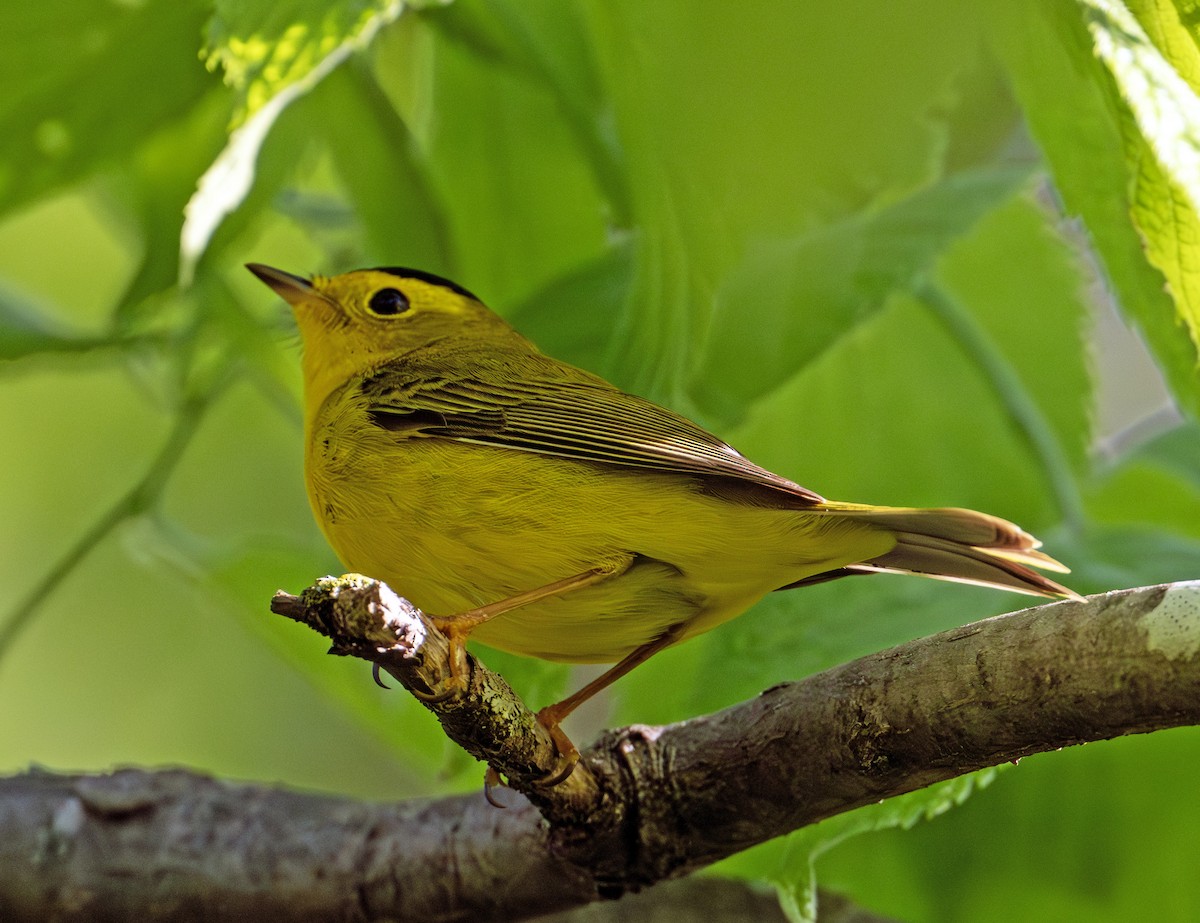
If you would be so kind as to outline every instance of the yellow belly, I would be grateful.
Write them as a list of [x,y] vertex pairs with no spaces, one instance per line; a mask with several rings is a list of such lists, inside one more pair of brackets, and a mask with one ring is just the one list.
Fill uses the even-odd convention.
[[348,568],[379,578],[429,613],[447,616],[635,555],[633,564],[616,577],[515,610],[478,627],[472,636],[496,647],[544,659],[580,662],[612,662],[682,622],[689,638],[741,613],[767,592],[804,577],[886,552],[895,543],[892,534],[842,517],[751,506],[703,495],[690,477],[634,468],[594,465],[551,456],[438,439],[402,438],[356,422],[349,410],[312,429],[307,460],[310,501],[329,542]]

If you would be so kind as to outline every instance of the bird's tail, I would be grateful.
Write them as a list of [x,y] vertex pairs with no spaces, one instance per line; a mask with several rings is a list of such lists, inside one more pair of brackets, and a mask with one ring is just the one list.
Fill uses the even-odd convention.
[[960,508],[919,509],[915,508],[894,508],[827,502],[820,506],[832,513],[888,529],[896,535],[897,543],[890,551],[877,557],[809,578],[792,586],[861,573],[883,572],[921,575],[934,578],[981,585],[1052,598],[1079,598],[1078,594],[1041,574],[1036,569],[1065,573],[1070,570],[1053,558],[1038,550],[1040,542],[1014,524],[994,516]]

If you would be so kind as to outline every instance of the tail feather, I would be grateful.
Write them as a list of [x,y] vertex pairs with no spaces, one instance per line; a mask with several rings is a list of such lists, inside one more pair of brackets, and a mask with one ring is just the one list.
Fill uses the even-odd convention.
[[1074,592],[1028,567],[990,549],[959,545],[919,535],[901,534],[896,547],[892,551],[858,565],[851,565],[848,570],[857,571],[917,574],[933,578],[1000,588],[1033,595],[1053,598],[1076,597]]
[[1079,598],[1075,592],[1037,572],[1034,568],[1064,573],[1070,570],[1053,558],[1038,550],[1041,542],[1012,523],[994,516],[964,509],[916,509],[886,508],[829,503],[826,509],[893,531],[897,538],[897,545],[885,554],[841,569],[827,579],[857,573],[884,572],[914,574],[940,579],[995,587],[1033,595],[1055,598]]

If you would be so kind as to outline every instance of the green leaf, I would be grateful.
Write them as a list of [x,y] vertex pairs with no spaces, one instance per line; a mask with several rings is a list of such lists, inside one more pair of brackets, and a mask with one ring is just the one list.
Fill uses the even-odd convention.
[[188,115],[146,139],[107,179],[112,207],[120,208],[137,233],[142,247],[136,271],[126,286],[114,313],[119,328],[127,330],[140,324],[154,324],[162,320],[153,306],[146,305],[146,300],[175,286],[179,275],[179,239],[183,208],[195,190],[196,182],[224,143],[230,106],[225,94],[218,91],[203,96]]
[[1114,524],[1138,524],[1197,534],[1197,525],[1200,521],[1200,496],[1176,474],[1144,461],[1132,460],[1100,480],[1088,493],[1088,510],[1096,522]]
[[[1200,2],[1196,0],[1171,0],[1178,15],[1178,20],[1185,30],[1187,35],[1196,47],[1200,48]],[[1193,68],[1189,68],[1187,75],[1188,82],[1195,90],[1197,74]]]
[[[1083,537],[1082,544],[1087,554],[1076,559],[1072,581],[1087,591],[1093,587],[1127,587],[1196,579],[1200,576],[1200,540],[1193,525],[1190,530],[1191,535],[1173,534],[1140,524],[1131,524],[1095,527]],[[1193,496],[1190,506],[1194,509],[1197,503]]]
[[5,3],[0,18],[0,74],[10,75],[3,85],[12,88],[0,101],[0,136],[6,140],[0,160],[0,213],[79,179],[131,153],[146,136],[190,111],[215,82],[195,58],[206,7],[198,0],[154,0],[139,5],[93,0],[53,0],[39,4]]
[[587,159],[616,226],[627,227],[630,220],[629,193],[622,170],[620,147],[611,133],[595,53],[579,4],[552,0],[463,0],[429,13],[424,19],[446,39],[470,49],[472,54],[546,89],[555,99],[560,117],[574,136],[581,155]]
[[252,187],[259,150],[276,120],[288,105],[310,90],[355,51],[367,46],[382,26],[396,19],[405,7],[401,0],[346,0],[331,4],[322,0],[294,0],[290,2],[221,0],[208,26],[209,66],[223,68],[226,82],[237,91],[241,110],[227,145],[201,178],[197,192],[188,203],[181,238],[181,277],[188,282],[220,222],[239,205]]
[[[413,34],[391,36],[375,67],[378,81],[401,111],[411,112],[407,122],[417,139],[453,239],[457,266],[452,276],[502,313],[550,279],[554,279],[606,251],[604,197],[569,125],[563,120],[559,98],[540,76],[511,67],[497,68],[489,54],[437,26],[445,11],[413,18]],[[398,56],[405,49],[422,47],[427,42],[428,72],[417,75],[399,67]],[[486,6],[473,8],[472,15],[490,13]],[[453,119],[438,115],[452,112]]]
[[[952,246],[938,266],[937,277],[956,298],[969,308],[979,330],[1009,369],[1043,432],[1040,437],[1054,444],[1042,450],[1048,475],[1066,481],[1087,468],[1091,433],[1090,420],[1094,398],[1086,338],[1091,326],[1091,311],[1084,298],[1085,284],[1079,253],[1063,238],[1060,220],[1031,195],[1014,197],[982,219],[975,228]],[[1019,412],[1014,411],[1014,423],[1022,425]],[[1074,492],[1073,485],[1061,489]]]
[[[990,5],[985,9],[992,22],[991,39],[1007,68],[1031,130],[1051,166],[1055,183],[1069,213],[1082,216],[1123,310],[1143,330],[1177,399],[1195,412],[1200,411],[1200,378],[1196,373],[1198,355],[1196,346],[1180,329],[1177,310],[1164,286],[1164,276],[1148,262],[1144,241],[1131,219],[1130,172],[1141,156],[1135,137],[1123,129],[1134,124],[1113,87],[1111,78],[1096,58],[1076,0],[1024,2]],[[1168,224],[1158,240],[1168,242],[1172,232]],[[1139,186],[1148,195],[1155,187],[1153,182]],[[1154,159],[1146,150],[1147,171]]]
[[[728,311],[754,311],[759,277],[746,292],[726,280],[739,264],[752,264],[757,250],[880,208],[935,181],[943,170],[957,78],[977,66],[978,21],[962,5],[922,1],[898,7],[806,4],[717,4],[696,15],[694,3],[666,0],[657,3],[615,2],[588,5],[602,85],[607,89],[632,203],[633,226],[649,231],[639,236],[636,280],[620,325],[619,379],[641,393],[678,400],[703,389],[713,356],[697,369],[696,350],[717,351],[735,319],[714,333],[708,321],[719,291],[730,298]],[[722,368],[757,380],[777,322],[766,322],[756,348]],[[722,374],[720,387],[737,388]],[[713,408],[731,417],[732,407]],[[953,32],[955,43],[939,38]]]
[[612,247],[598,258],[583,264],[549,283],[509,313],[508,320],[547,354],[603,375],[608,373],[607,359],[614,344],[613,321],[624,305],[632,279],[634,251],[630,240]]
[[428,166],[407,127],[366,68],[352,61],[337,69],[313,92],[313,125],[330,151],[336,169],[365,233],[365,262],[370,265],[408,265],[447,275],[455,268],[444,212],[428,177]]
[[[1177,427],[1139,447],[1137,454],[1159,465],[1164,469],[1176,474],[1200,494],[1200,464],[1196,464],[1200,456],[1200,423],[1192,422]],[[1196,524],[1200,528],[1200,519]]]
[[285,90],[299,83],[315,85],[314,72],[329,72],[331,55],[341,61],[352,48],[365,46],[381,26],[398,18],[405,5],[401,0],[340,0],[332,3],[321,0],[216,0],[206,31],[209,68],[223,70],[225,82],[236,91],[241,102],[237,125],[247,120]]
[[1121,923],[1132,920],[1190,920],[1200,909],[1193,876],[1195,831],[1200,823],[1200,807],[1189,797],[1179,770],[1200,760],[1200,729],[1183,728],[1149,735],[1137,735],[1028,757],[991,787],[933,823],[856,838],[825,855],[818,868],[822,885],[853,896],[889,919],[999,923],[1021,920]]
[[754,250],[717,291],[710,330],[693,375],[692,394],[702,407],[728,418],[789,378],[877,312],[892,292],[908,286],[992,208],[1009,198],[1030,173],[1026,167],[981,169],[953,175],[890,206],[861,213],[797,238],[770,243]]
[[989,786],[1004,767],[994,767],[963,776],[828,819],[719,864],[713,869],[718,873],[753,878],[765,877],[776,885],[783,908],[789,920],[799,923],[814,923],[818,918],[816,864],[823,854],[850,839],[865,834],[891,829],[908,830],[924,821],[931,820],[960,805],[978,791]]
[[[1200,236],[1200,102],[1196,94],[1200,73],[1200,54],[1170,3],[1140,2],[1133,4],[1155,32],[1153,42],[1127,7],[1117,0],[1078,0],[1087,12],[1087,23],[1098,55],[1108,68],[1133,120],[1122,118],[1128,168],[1132,176],[1132,217],[1147,246],[1147,257],[1165,276],[1180,318],[1190,333],[1193,347],[1200,353],[1200,258],[1195,245]],[[1200,361],[1192,369],[1200,370]]]
[[[847,334],[802,372],[753,407],[744,425],[731,433],[733,444],[757,462],[832,498],[890,505],[942,506],[959,505],[988,511],[1033,527],[1057,520],[1057,504],[1046,482],[1044,467],[1024,434],[1012,426],[1010,406],[976,353],[927,306],[909,297],[893,297],[885,309]],[[1039,304],[1010,304],[1035,324]]]
[[1200,539],[1200,468],[1196,461],[1200,456],[1200,424],[1192,423],[1177,428],[1140,447],[1121,463],[1097,478],[1088,495],[1088,510],[1095,521],[1116,525],[1149,526]]

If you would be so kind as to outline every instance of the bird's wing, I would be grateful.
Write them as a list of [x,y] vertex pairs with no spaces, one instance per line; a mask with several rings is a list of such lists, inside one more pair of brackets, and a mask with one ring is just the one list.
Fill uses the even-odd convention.
[[371,419],[380,427],[409,438],[443,438],[591,462],[737,479],[810,506],[823,502],[818,495],[749,461],[734,449],[688,419],[644,399],[623,392],[591,375],[582,381],[550,371],[542,380],[491,381],[480,378],[413,375],[414,369],[386,368],[365,380],[362,387]]

